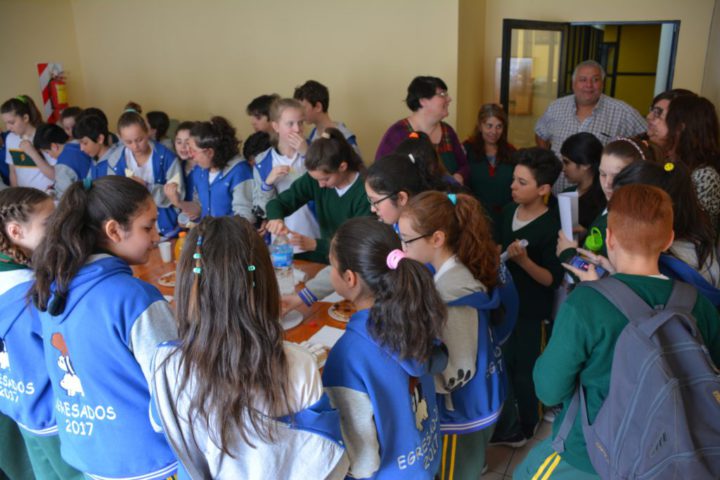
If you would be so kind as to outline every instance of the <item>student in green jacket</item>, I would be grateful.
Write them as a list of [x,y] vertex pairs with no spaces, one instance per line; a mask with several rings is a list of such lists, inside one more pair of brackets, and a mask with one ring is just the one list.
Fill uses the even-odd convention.
[[[561,456],[552,450],[551,443],[557,432],[578,382],[585,391],[589,420],[593,422],[609,391],[611,369],[616,341],[628,321],[613,304],[596,290],[580,287],[573,291],[558,312],[550,341],[534,368],[534,378],[538,397],[546,404],[563,404],[563,409],[554,423],[552,436],[536,446],[514,472],[514,479],[529,479],[533,478],[582,480],[599,478],[595,472],[588,457],[579,415],[565,440],[565,451]],[[672,202],[668,194],[656,187],[636,184],[622,187],[614,192],[610,200],[606,242],[609,258],[617,271],[615,277],[627,285],[649,305],[663,305],[668,301],[674,281],[660,274],[658,263],[660,254],[672,244],[674,236]],[[720,363],[720,319],[712,304],[703,295],[698,295],[692,314],[715,364]]]
[[[289,189],[281,193],[267,204],[268,231],[274,235],[289,234],[291,243],[300,247],[307,252],[314,252],[311,260],[328,264],[327,255],[331,238],[339,226],[349,218],[372,215],[365,193],[363,177],[364,166],[361,159],[339,130],[332,128],[327,128],[320,137],[309,146],[305,162],[306,173],[293,182]],[[290,231],[282,219],[313,200],[322,238],[311,238]]]
[[[560,225],[557,209],[548,208],[547,201],[551,193],[552,186],[560,174],[561,166],[552,152],[538,148],[520,149],[515,156],[517,163],[514,170],[511,188],[513,202],[505,207],[499,230],[502,248],[508,252],[507,266],[511,273],[520,298],[519,316],[514,330],[504,349],[510,384],[510,394],[506,403],[492,443],[519,447],[533,435],[539,420],[539,406],[532,380],[532,368],[541,350],[543,322],[551,320],[554,292],[563,277],[563,269],[555,253],[557,236]],[[521,245],[520,240],[528,240],[527,248]],[[513,396],[517,401],[517,411],[514,405]]]

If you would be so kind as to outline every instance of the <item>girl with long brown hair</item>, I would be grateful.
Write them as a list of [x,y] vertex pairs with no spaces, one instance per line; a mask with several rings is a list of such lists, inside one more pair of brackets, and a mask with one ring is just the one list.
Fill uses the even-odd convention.
[[302,347],[283,341],[283,329],[280,323],[280,299],[277,282],[267,247],[252,225],[242,217],[204,217],[188,235],[178,265],[176,294],[179,340],[161,345],[156,353],[152,387],[158,413],[171,446],[192,478],[224,478],[343,479],[347,471],[347,461],[342,444],[337,412],[329,408],[315,358]]
[[376,480],[429,480],[434,478],[440,459],[438,415],[432,374],[443,370],[447,361],[446,350],[437,342],[446,317],[446,308],[433,284],[431,275],[424,265],[406,257],[401,249],[401,242],[392,227],[368,217],[348,219],[338,230],[331,244],[330,255],[332,284],[338,293],[355,304],[358,310],[350,319],[346,331],[330,352],[323,374],[323,381],[333,404],[340,410],[344,437],[350,457],[350,476],[354,478],[372,478]]

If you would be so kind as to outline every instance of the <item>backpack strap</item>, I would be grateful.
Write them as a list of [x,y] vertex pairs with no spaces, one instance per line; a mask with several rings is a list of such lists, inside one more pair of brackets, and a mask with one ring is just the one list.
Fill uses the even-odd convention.
[[577,386],[562,422],[555,437],[552,441],[552,447],[559,455],[565,452],[565,441],[573,425],[579,409],[580,403],[580,385],[579,382]]
[[587,282],[581,282],[580,285],[594,289],[602,295],[619,310],[628,319],[641,318],[651,316],[656,311],[641,298],[628,286],[618,279],[611,276],[597,281]]

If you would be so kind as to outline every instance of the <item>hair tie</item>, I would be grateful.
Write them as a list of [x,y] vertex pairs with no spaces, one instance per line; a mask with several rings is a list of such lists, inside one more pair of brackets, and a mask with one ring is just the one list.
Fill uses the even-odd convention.
[[127,108],[122,112],[125,113],[134,113],[138,114],[137,110],[133,108]]
[[199,276],[202,272],[202,268],[200,264],[202,255],[200,250],[203,242],[203,236],[199,234],[196,244],[196,250],[192,257],[195,261],[195,265],[193,269],[193,273]]
[[673,162],[666,162],[664,165],[664,170],[667,172],[672,172],[675,168],[675,166]]
[[331,135],[325,131],[319,136],[322,138],[327,139],[331,139]]
[[645,155],[640,147],[635,141],[630,138],[624,137],[619,137],[615,140],[618,141],[624,141],[630,143],[637,151],[639,153],[642,160],[645,161],[646,159]]
[[411,162],[414,164],[416,163],[416,161],[413,155],[411,154],[413,153],[408,153],[408,156]]
[[414,139],[418,139],[420,138],[418,133],[415,131],[413,131],[409,133],[408,138]]
[[457,205],[457,195],[453,193],[448,193],[447,196],[450,201],[453,205],[453,206]]
[[92,179],[91,177],[87,177],[83,179],[83,187],[85,191],[89,191],[91,189],[92,185]]
[[27,100],[24,95],[19,95],[15,97],[15,98],[25,104],[27,104]]
[[399,263],[402,259],[406,257],[406,253],[399,249],[394,249],[387,255],[386,262],[387,265],[390,270],[396,270]]

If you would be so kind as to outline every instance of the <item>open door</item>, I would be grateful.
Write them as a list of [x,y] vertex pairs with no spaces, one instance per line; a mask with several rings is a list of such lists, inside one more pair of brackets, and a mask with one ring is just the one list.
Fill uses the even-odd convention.
[[562,74],[566,69],[566,44],[570,23],[504,19],[503,26],[502,58],[496,60],[496,86],[499,86],[499,101],[509,115],[508,138],[517,147],[524,147],[534,145],[534,125],[550,103],[562,95],[565,90],[566,79]]

